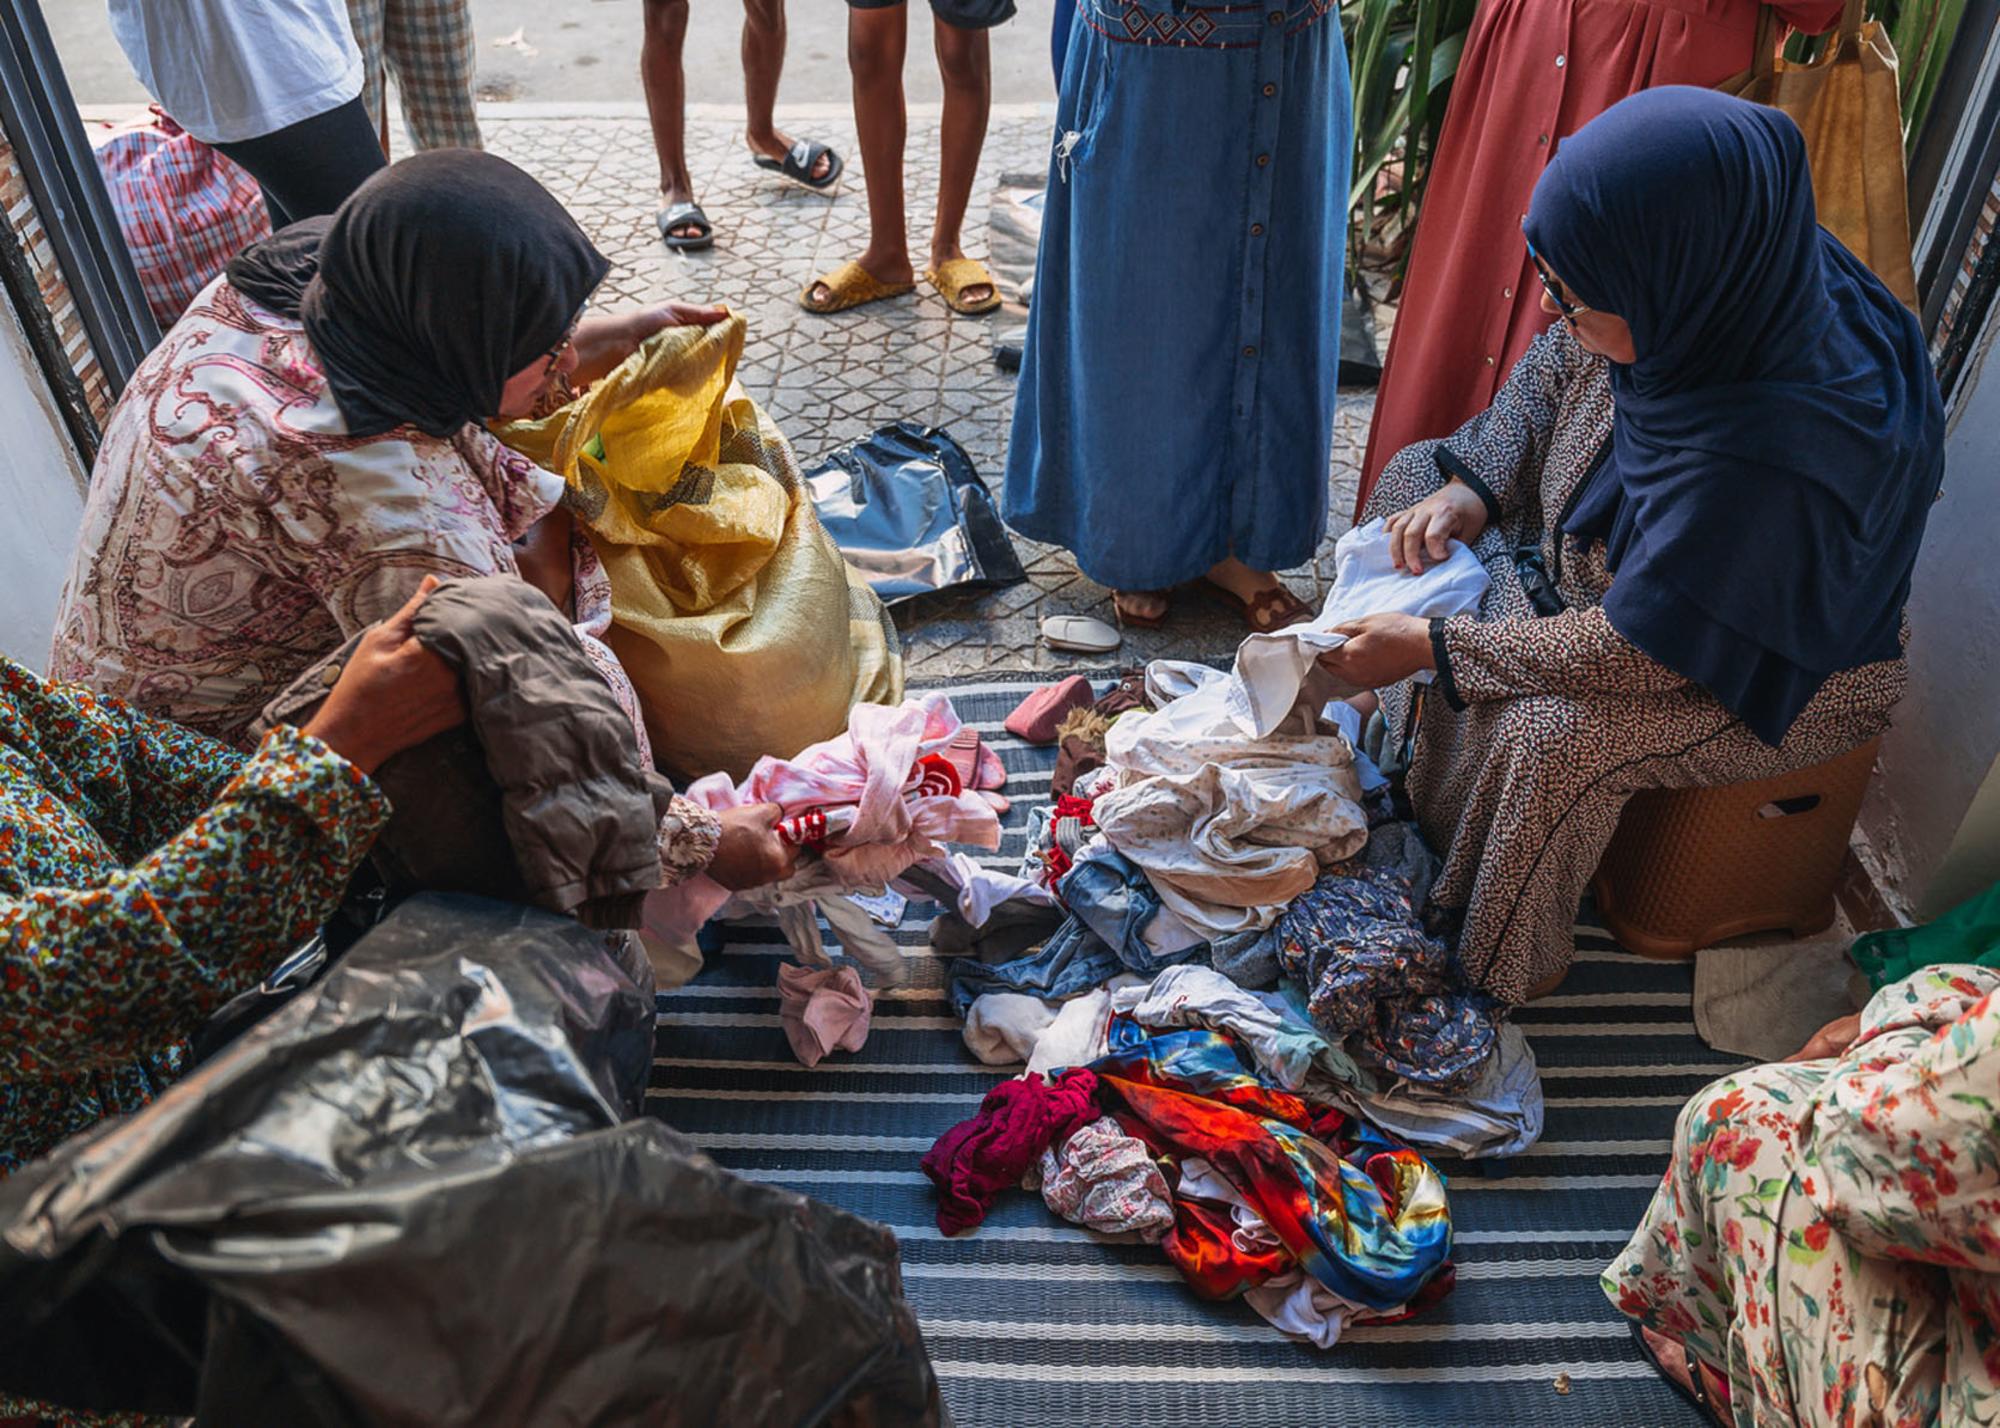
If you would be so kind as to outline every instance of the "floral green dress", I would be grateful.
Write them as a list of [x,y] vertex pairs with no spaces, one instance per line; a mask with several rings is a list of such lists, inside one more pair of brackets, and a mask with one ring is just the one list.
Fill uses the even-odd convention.
[[187,1038],[222,1002],[255,984],[331,913],[390,810],[373,782],[315,738],[281,725],[251,755],[74,686],[48,682],[0,657],[0,1177],[105,1117],[138,1109],[181,1071]]
[[[0,1177],[106,1117],[137,1110],[181,1073],[188,1037],[210,1011],[255,983],[329,915],[390,810],[367,776],[312,736],[281,725],[248,757],[215,740],[74,686],[49,682],[0,657]],[[146,1428],[171,1421],[133,1413],[87,1414],[0,1394],[0,1426]]]
[[2000,973],[1975,966],[1927,968],[1878,992],[1863,1012],[1858,1042],[1840,1058],[1755,1066],[1714,1083],[1692,1099],[1678,1118],[1673,1160],[1639,1231],[1603,1275],[1603,1288],[1623,1313],[1679,1340],[1729,1382],[1732,1419],[1741,1428],[1769,1425],[2000,1425],[2000,999]]

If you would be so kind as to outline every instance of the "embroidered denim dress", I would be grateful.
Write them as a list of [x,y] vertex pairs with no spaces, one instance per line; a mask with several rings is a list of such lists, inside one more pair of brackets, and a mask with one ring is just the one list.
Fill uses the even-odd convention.
[[1232,552],[1253,567],[1282,570],[1310,559],[1325,528],[1351,151],[1351,98],[1342,36],[1333,0],[1283,0],[1215,5],[1163,0],[1073,0],[1042,234],[1006,481],[1006,519],[1025,536],[1069,548],[1092,579],[1121,589],[1158,589],[1195,577]]

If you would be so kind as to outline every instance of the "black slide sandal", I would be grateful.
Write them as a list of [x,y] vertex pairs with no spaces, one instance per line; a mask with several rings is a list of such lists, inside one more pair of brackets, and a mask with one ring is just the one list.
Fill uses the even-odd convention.
[[[824,191],[836,184],[844,169],[844,161],[829,146],[811,140],[801,139],[794,143],[783,159],[773,159],[765,155],[753,153],[752,158],[757,167],[777,173],[814,191]],[[822,178],[814,179],[811,173],[823,154],[829,159],[827,172]]]
[[[691,202],[670,206],[656,215],[656,226],[663,241],[671,251],[698,251],[710,248],[714,240],[713,226],[700,206]],[[673,229],[693,226],[697,231],[694,236],[676,235]]]

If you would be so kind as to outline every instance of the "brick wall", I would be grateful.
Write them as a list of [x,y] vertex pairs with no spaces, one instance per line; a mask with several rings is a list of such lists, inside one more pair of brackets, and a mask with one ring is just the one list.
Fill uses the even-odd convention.
[[100,428],[107,421],[113,401],[110,387],[62,273],[11,144],[4,132],[0,132],[0,206],[28,261],[46,309],[73,372],[81,383],[87,404]]

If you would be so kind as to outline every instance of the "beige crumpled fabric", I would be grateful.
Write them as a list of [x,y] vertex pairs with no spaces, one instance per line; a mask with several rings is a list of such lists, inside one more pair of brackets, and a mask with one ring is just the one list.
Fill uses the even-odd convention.
[[1355,855],[1367,841],[1367,826],[1351,746],[1338,733],[1282,732],[1255,739],[1242,734],[1225,709],[1226,676],[1208,670],[1214,677],[1151,715],[1127,715],[1107,735],[1107,756],[1119,785],[1098,797],[1091,809],[1097,826],[1116,849],[1147,875],[1165,906],[1210,938],[1269,927],[1291,900],[1312,888],[1322,868]]

